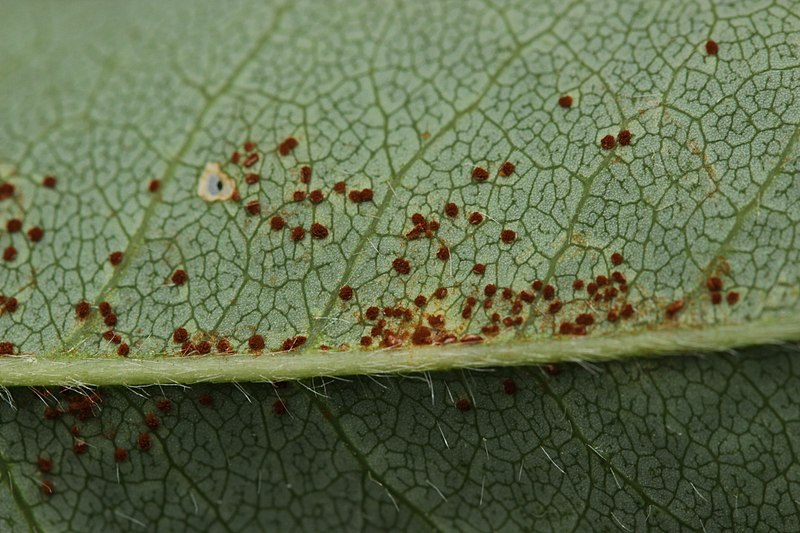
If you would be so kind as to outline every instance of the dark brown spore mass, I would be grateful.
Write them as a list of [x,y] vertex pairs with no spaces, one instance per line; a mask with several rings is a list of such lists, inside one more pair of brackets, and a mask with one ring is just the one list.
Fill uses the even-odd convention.
[[329,234],[329,230],[323,225],[316,222],[311,224],[311,234],[313,238],[318,239],[322,239],[326,238]]
[[259,351],[263,349],[265,345],[264,338],[260,334],[255,334],[248,339],[248,346],[251,351]]
[[475,167],[472,172],[472,178],[476,181],[485,181],[489,178],[489,174],[487,170],[481,167]]
[[174,331],[173,336],[173,343],[181,344],[188,340],[189,336],[188,332],[184,327],[179,327]]
[[304,238],[305,234],[305,229],[301,226],[297,226],[292,229],[290,236],[292,240],[296,242],[300,241]]
[[516,234],[513,230],[505,229],[501,231],[500,237],[501,241],[507,244],[513,243],[516,238]]
[[509,177],[514,173],[516,168],[514,164],[510,162],[504,162],[499,171],[499,175],[502,177]]
[[173,274],[171,278],[172,283],[177,286],[180,286],[184,284],[188,281],[188,276],[185,270],[181,269],[177,269]]
[[248,214],[252,216],[258,216],[261,212],[261,206],[259,200],[251,200],[246,205],[246,210]]
[[294,150],[298,146],[299,142],[293,137],[287,137],[284,141],[280,143],[278,147],[278,151],[281,156],[286,156]]
[[10,233],[15,233],[20,231],[22,227],[22,221],[17,218],[11,218],[6,223],[6,230]]
[[410,273],[410,265],[409,261],[403,258],[395,258],[392,263],[393,268],[400,274],[406,274]]
[[91,311],[91,307],[88,301],[80,301],[76,306],[76,315],[78,319],[82,320],[86,319],[89,315]]
[[609,134],[603,137],[600,142],[601,148],[604,150],[610,150],[615,147],[616,143],[614,136]]
[[278,215],[274,215],[270,220],[270,226],[273,231],[277,231],[281,230],[285,227],[286,223],[284,219]]
[[473,225],[477,225],[483,222],[483,216],[481,213],[477,212],[472,212],[469,217],[468,222]]
[[354,292],[351,286],[347,285],[341,287],[339,291],[339,297],[344,301],[348,301],[352,299]]

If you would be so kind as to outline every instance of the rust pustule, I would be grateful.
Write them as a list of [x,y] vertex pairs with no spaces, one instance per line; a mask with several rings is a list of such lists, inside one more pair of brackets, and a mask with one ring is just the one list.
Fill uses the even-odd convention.
[[256,352],[264,349],[265,344],[263,336],[257,334],[253,334],[248,340],[248,346],[250,350]]
[[394,270],[401,274],[405,275],[410,273],[411,267],[409,261],[403,258],[397,258],[392,261],[392,266]]
[[311,234],[313,238],[318,239],[322,239],[326,238],[329,234],[328,228],[318,222],[314,222],[311,226]]
[[489,177],[489,173],[485,168],[481,167],[474,167],[472,173],[472,179],[479,182],[486,181]]
[[22,220],[15,218],[11,218],[6,223],[6,230],[10,233],[15,233],[20,231],[22,227]]
[[343,301],[347,301],[351,300],[354,294],[353,288],[348,285],[344,285],[339,290],[339,296]]
[[317,204],[321,203],[324,199],[324,195],[322,191],[319,189],[314,189],[316,190],[312,190],[309,194],[309,199],[312,203]]
[[305,229],[301,226],[295,226],[291,231],[290,236],[293,241],[297,242],[302,240],[305,236]]
[[251,200],[246,204],[246,208],[247,213],[251,216],[256,216],[261,214],[261,206],[259,200]]
[[173,274],[171,278],[172,283],[177,286],[180,286],[184,284],[188,281],[188,275],[185,270],[181,269],[177,269]]
[[676,300],[667,305],[665,310],[668,318],[672,318],[684,308],[685,303],[681,298],[680,300]]
[[305,165],[300,168],[300,179],[301,183],[307,184],[311,181],[312,171],[311,166]]
[[84,300],[79,302],[76,306],[76,317],[81,320],[85,320],[89,315],[91,311],[91,306],[88,302]]
[[512,175],[515,171],[516,167],[513,163],[507,161],[507,162],[503,163],[498,173],[502,177],[508,177]]
[[181,344],[187,341],[189,337],[188,331],[182,327],[178,327],[173,333],[173,342],[177,344]]
[[471,213],[468,219],[469,224],[473,225],[477,225],[483,222],[483,216],[481,213],[477,212],[472,212],[474,213]]
[[284,219],[280,215],[276,215],[270,218],[270,226],[273,231],[277,231],[281,230],[285,227],[286,223]]
[[290,154],[299,144],[299,143],[295,138],[290,136],[280,143],[278,147],[278,153],[282,156],[286,156]]
[[500,234],[500,240],[505,243],[509,244],[513,243],[516,238],[516,234],[513,230],[507,229],[503,229]]

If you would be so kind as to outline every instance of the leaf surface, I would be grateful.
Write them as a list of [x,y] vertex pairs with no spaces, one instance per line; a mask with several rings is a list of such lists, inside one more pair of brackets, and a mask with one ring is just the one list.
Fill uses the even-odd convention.
[[[706,7],[690,2],[676,6],[642,2],[450,3],[405,2],[379,9],[356,4],[138,3],[134,5],[42,3],[41,12],[21,3],[6,3],[0,29],[3,46],[0,154],[4,184],[15,188],[0,203],[2,221],[22,220],[22,231],[0,233],[5,259],[0,266],[0,291],[17,303],[0,315],[0,340],[18,356],[1,362],[0,381],[6,384],[119,383],[278,378],[612,357],[793,339],[800,335],[798,228],[800,224],[798,19],[790,1]],[[191,345],[182,346],[172,340],[177,328],[186,328]],[[100,314],[100,302],[109,302],[114,320]],[[89,305],[89,317],[76,316],[83,301]],[[479,347],[450,343],[481,338]],[[46,175],[56,177],[55,187],[43,186]],[[723,289],[708,290],[715,277]]]
[[[402,377],[356,377],[349,381],[316,379],[279,388],[266,384],[228,384],[105,390],[84,419],[76,392],[13,389],[0,406],[0,517],[5,531],[125,531],[180,530],[227,531],[296,530],[529,531],[704,530],[709,531],[797,530],[799,428],[798,421],[798,346],[777,346],[700,358],[654,358],[592,366],[560,365],[557,376],[532,367],[486,372],[450,372]],[[40,456],[53,460],[51,474],[36,472]],[[142,452],[137,442],[142,431],[151,434],[151,449]],[[55,494],[45,497],[38,486],[45,478],[53,483]],[[118,463],[113,458],[116,446],[129,449],[128,460]],[[55,421],[44,417],[47,406],[66,411]],[[149,429],[145,423],[149,412],[158,415],[159,429]],[[84,456],[71,451],[77,439],[88,443]],[[280,417],[272,411],[279,398],[288,410]],[[164,398],[172,400],[170,413],[157,407]],[[453,404],[466,399],[472,408],[462,412]],[[80,437],[71,436],[73,424],[80,428]],[[509,377],[517,391],[507,395]]]

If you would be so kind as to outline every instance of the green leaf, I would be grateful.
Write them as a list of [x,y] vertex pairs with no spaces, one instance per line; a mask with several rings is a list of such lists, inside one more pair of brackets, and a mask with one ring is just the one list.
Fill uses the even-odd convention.
[[[640,358],[594,366],[593,360],[731,347],[800,338],[799,22],[793,1],[714,3],[633,1],[388,3],[6,2],[0,11],[0,182],[15,188],[0,201],[0,249],[15,248],[0,264],[0,340],[15,354],[0,361],[0,383],[71,387],[0,390],[0,529],[13,531],[224,530],[752,530],[799,529],[797,345],[765,346],[695,358]],[[583,363],[379,377],[314,378],[285,386],[260,383],[92,390],[82,384],[141,384],[286,378],[566,361]],[[227,339],[236,355],[181,356],[172,335],[184,326],[196,344]],[[434,314],[444,318],[430,340],[481,334],[484,342],[413,346],[414,331]],[[622,272],[627,289],[596,302],[586,294],[590,280]],[[109,301],[129,356],[120,357],[97,310]],[[367,307],[407,307],[411,313],[390,312],[382,335],[373,335]],[[329,236],[292,241],[291,229],[324,223]],[[558,334],[584,312],[594,317],[584,335]],[[440,227],[410,240],[414,212]],[[601,138],[632,131],[631,144],[603,150]],[[513,304],[538,278],[544,287],[516,311]],[[295,190],[323,192],[321,203],[292,201]],[[544,286],[550,284],[563,307],[552,317]],[[716,306],[706,283],[716,276],[725,287]],[[258,163],[245,168],[247,140],[257,142]],[[308,341],[290,353],[272,353],[298,335]],[[355,203],[347,192],[372,188],[373,201]],[[251,354],[247,342],[256,333],[266,340],[261,354]],[[232,194],[226,175],[236,184],[242,200],[207,200]],[[92,308],[87,320],[76,318],[76,305],[85,300]],[[284,156],[278,146],[291,136],[299,143]],[[304,164],[313,168],[309,186],[299,183]],[[288,227],[273,231],[270,218],[279,213]],[[5,223],[18,217],[23,231],[9,232]],[[500,288],[486,310],[488,283]],[[189,277],[181,286],[171,281],[179,268]],[[629,303],[633,316],[609,321]],[[517,233],[512,244],[500,241],[503,229]],[[506,160],[516,165],[508,177],[498,175]],[[443,213],[449,201],[460,209],[454,219]],[[487,170],[487,181],[472,179],[475,167]],[[27,237],[34,226],[44,230],[38,242]],[[370,350],[359,347],[364,335],[375,337]],[[246,212],[252,200],[260,201],[260,215]],[[491,328],[493,312],[501,315],[497,336]],[[354,289],[350,300],[338,296],[346,284]],[[402,347],[376,350],[380,339]]]
[[[6,301],[0,320],[4,351],[20,356],[1,361],[0,382],[7,384],[143,384],[180,381],[249,380],[618,357],[668,351],[731,347],[800,337],[798,167],[800,128],[798,17],[782,2],[701,9],[689,2],[682,8],[644,1],[513,4],[403,2],[374,11],[357,4],[173,4],[44,3],[35,10],[23,3],[6,3],[0,34],[3,50],[0,149],[5,197],[0,203],[2,220],[21,219],[21,231],[0,233],[4,255],[0,283]],[[193,344],[205,357],[184,357],[172,333],[185,327]],[[76,315],[79,303],[91,306],[86,319]],[[310,184],[301,183],[304,165],[311,169]],[[444,213],[449,201],[460,211],[452,217]],[[717,277],[722,291],[707,287]]]
[[[509,531],[527,530],[658,531],[697,530],[716,531],[797,530],[798,450],[798,346],[779,346],[702,358],[658,358],[593,366],[563,365],[555,377],[531,367],[485,372],[451,372],[420,376],[298,382],[281,389],[265,384],[198,385],[189,390],[171,388],[105,389],[89,420],[80,421],[69,411],[78,394],[15,389],[0,409],[0,513],[4,531],[94,531],[432,530]],[[89,447],[84,455],[73,454],[72,424]],[[68,411],[56,421],[44,418],[45,405]],[[152,448],[142,452],[136,443],[140,432],[150,433]],[[53,460],[51,474],[36,472],[40,456]],[[53,482],[53,496],[43,496],[39,485],[44,478]],[[156,412],[161,427],[148,430],[144,417]],[[127,461],[115,463],[115,446],[130,450]],[[288,409],[281,417],[274,414],[272,406],[280,397]],[[156,405],[164,398],[172,399],[172,411],[163,414]],[[468,398],[473,408],[460,412],[453,403]],[[505,395],[503,384],[512,377],[517,393]]]

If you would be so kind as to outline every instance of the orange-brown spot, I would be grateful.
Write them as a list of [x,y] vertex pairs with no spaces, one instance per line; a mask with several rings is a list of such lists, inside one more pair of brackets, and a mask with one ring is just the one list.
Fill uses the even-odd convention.
[[305,229],[301,226],[295,226],[291,231],[290,236],[292,240],[296,242],[302,240],[305,236]]
[[263,350],[265,344],[263,336],[255,334],[248,339],[248,346],[251,351],[258,351]]
[[80,301],[76,306],[76,317],[81,320],[85,320],[89,315],[91,311],[91,305],[86,301]]
[[311,234],[313,238],[318,239],[322,239],[326,238],[329,234],[328,228],[318,222],[314,222],[311,226]]
[[310,166],[305,165],[300,168],[300,179],[301,183],[307,184],[310,182],[312,174],[312,170]]
[[668,318],[672,318],[684,308],[685,302],[682,300],[676,300],[667,305],[666,309],[666,314]]
[[286,156],[294,150],[300,143],[293,137],[287,137],[284,141],[280,143],[278,147],[278,151],[281,156]]
[[501,177],[508,177],[512,175],[515,171],[516,167],[513,163],[506,161],[501,167],[498,173]]
[[246,210],[249,215],[254,216],[260,215],[261,211],[261,206],[259,200],[251,200],[246,205]]
[[432,343],[432,334],[431,329],[425,326],[418,326],[414,331],[411,338],[412,344],[417,345],[427,345]]
[[410,273],[410,265],[409,261],[403,258],[395,258],[392,263],[393,268],[400,274],[406,275]]
[[280,215],[276,215],[270,218],[270,226],[273,231],[277,231],[281,230],[285,227],[286,223],[284,219]]
[[6,230],[10,233],[15,233],[20,231],[22,227],[22,221],[17,218],[11,218],[6,223]]
[[475,167],[472,172],[472,178],[476,181],[480,182],[485,181],[489,178],[489,173],[485,168],[481,167]]
[[500,234],[500,240],[505,243],[509,244],[513,243],[516,238],[516,234],[513,230],[507,229],[503,229]]
[[181,269],[177,269],[173,274],[171,278],[172,283],[177,286],[180,286],[184,284],[188,281],[188,275],[185,270]]
[[30,241],[35,242],[41,241],[43,237],[44,233],[43,229],[37,226],[28,230],[27,234]]
[[324,195],[322,191],[319,189],[314,189],[316,190],[312,190],[309,194],[309,199],[312,203],[317,204],[321,203],[324,199]]
[[343,301],[347,301],[351,300],[354,294],[353,288],[349,285],[345,285],[340,288],[338,294]]

